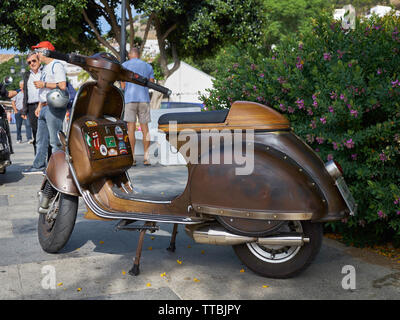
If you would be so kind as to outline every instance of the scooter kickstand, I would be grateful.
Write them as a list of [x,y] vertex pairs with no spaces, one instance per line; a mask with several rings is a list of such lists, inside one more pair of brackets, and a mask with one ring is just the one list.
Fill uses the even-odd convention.
[[[140,232],[140,234],[138,244],[136,251],[136,254],[134,262],[132,269],[128,272],[129,274],[135,276],[139,275],[140,271],[139,272],[139,267],[141,255],[143,243],[145,234],[147,230],[147,228],[143,228]],[[146,222],[143,226],[144,227],[146,227],[150,225],[151,224],[150,222]]]
[[175,252],[176,247],[175,244],[176,236],[178,232],[177,233],[178,225],[179,224],[174,224],[173,231],[172,233],[169,247],[166,249],[171,252]]

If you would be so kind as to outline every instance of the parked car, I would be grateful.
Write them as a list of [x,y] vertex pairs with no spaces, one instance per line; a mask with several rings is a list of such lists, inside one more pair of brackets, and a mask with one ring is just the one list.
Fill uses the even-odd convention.
[[203,108],[204,105],[201,103],[182,102],[175,102],[169,101],[167,102],[161,102],[161,106],[160,109],[164,109],[179,108],[183,108],[198,107]]

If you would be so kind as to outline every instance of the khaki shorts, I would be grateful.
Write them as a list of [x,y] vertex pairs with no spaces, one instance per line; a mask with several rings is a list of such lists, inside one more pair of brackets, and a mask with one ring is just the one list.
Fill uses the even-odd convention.
[[146,102],[130,102],[132,103],[127,103],[125,106],[124,114],[124,118],[123,120],[127,122],[135,122],[136,124],[136,118],[138,118],[139,123],[147,123],[151,122],[150,113],[150,104]]

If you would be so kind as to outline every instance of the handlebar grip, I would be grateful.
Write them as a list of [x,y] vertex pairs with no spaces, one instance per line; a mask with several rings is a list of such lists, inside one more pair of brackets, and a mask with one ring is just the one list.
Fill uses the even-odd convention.
[[43,51],[43,55],[48,57],[69,62],[70,59],[70,55],[68,54],[60,53],[62,52],[52,51],[47,49]]
[[167,88],[152,82],[148,81],[147,86],[150,88],[155,90],[168,96],[170,96],[172,92],[171,90]]

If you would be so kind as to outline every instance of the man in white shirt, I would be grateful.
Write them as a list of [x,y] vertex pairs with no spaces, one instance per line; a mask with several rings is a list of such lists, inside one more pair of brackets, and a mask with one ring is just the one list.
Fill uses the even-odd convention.
[[23,78],[24,82],[24,94],[22,116],[24,119],[28,119],[32,130],[34,151],[36,155],[36,145],[37,123],[38,119],[35,114],[35,110],[37,109],[39,101],[39,89],[35,88],[34,81],[40,80],[42,70],[43,66],[41,66],[39,59],[36,52],[32,51],[27,56],[26,61],[29,66],[29,70],[26,71]]
[[35,113],[38,118],[37,145],[37,152],[32,167],[27,169],[22,172],[24,174],[41,174],[45,169],[48,156],[48,145],[50,144],[53,153],[62,147],[57,135],[58,131],[62,131],[63,121],[67,110],[63,108],[54,108],[47,105],[47,95],[52,89],[59,88],[64,91],[67,87],[66,78],[66,73],[62,63],[58,60],[44,56],[42,52],[46,49],[54,51],[54,47],[49,41],[44,41],[32,47],[38,54],[39,60],[46,65],[42,70],[40,81],[34,81],[35,87],[39,89],[39,103]]

